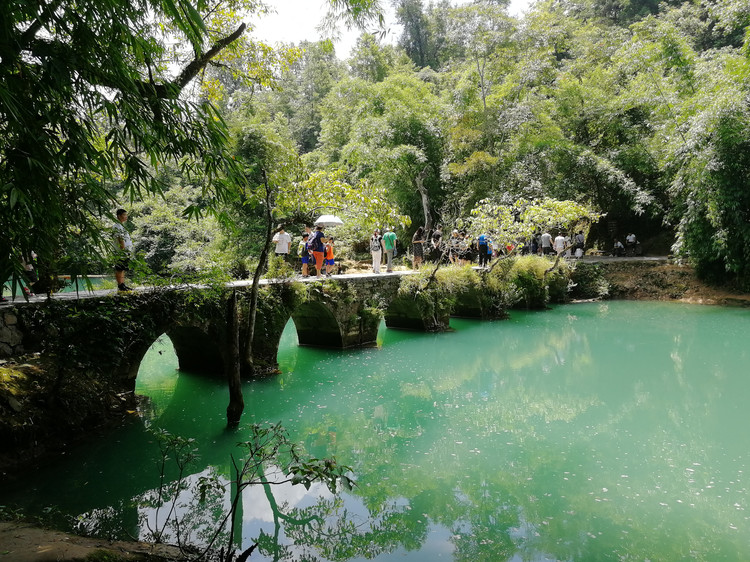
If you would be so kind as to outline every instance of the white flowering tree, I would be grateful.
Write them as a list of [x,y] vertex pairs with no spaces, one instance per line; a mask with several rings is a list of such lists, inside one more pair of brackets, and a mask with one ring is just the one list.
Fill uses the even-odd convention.
[[490,237],[495,246],[513,246],[516,250],[527,243],[536,232],[547,230],[569,231],[576,227],[590,224],[599,220],[603,216],[590,206],[572,201],[545,198],[537,201],[520,199],[511,205],[498,204],[486,199],[479,202],[471,211],[471,218],[467,223],[467,231],[475,237],[483,234]]

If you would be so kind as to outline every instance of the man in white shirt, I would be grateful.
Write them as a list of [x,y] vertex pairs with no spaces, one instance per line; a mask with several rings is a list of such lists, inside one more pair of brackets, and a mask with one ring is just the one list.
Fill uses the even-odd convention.
[[554,240],[554,248],[555,252],[559,254],[560,253],[564,251],[566,246],[566,242],[565,238],[562,234],[558,234],[558,235]]
[[291,236],[285,232],[284,227],[280,225],[278,232],[274,236],[272,240],[275,244],[275,254],[278,256],[283,256],[285,260],[289,254],[289,250],[292,240]]

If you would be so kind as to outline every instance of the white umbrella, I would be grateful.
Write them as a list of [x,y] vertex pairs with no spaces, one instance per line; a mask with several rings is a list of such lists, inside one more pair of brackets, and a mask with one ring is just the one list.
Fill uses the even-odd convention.
[[342,225],[343,221],[338,217],[334,215],[326,214],[327,215],[322,215],[313,223],[316,225],[327,226],[325,227],[331,226],[335,226]]

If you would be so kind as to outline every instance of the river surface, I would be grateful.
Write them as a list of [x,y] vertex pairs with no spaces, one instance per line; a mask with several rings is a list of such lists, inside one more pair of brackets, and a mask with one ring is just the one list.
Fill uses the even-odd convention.
[[[145,537],[163,525],[172,504],[159,498],[159,448],[151,430],[157,428],[195,439],[201,458],[185,469],[187,487],[213,475],[226,483],[231,475],[231,455],[243,456],[236,443],[247,438],[250,423],[281,423],[309,456],[331,456],[352,467],[355,490],[334,496],[323,485],[251,487],[244,491],[237,530],[244,549],[261,537],[261,548],[249,560],[503,561],[590,560],[750,560],[750,407],[750,314],[745,310],[661,303],[613,302],[565,305],[544,312],[513,312],[510,320],[491,322],[452,319],[452,333],[426,334],[381,329],[377,348],[337,351],[298,347],[292,322],[286,327],[279,354],[282,375],[244,384],[246,410],[239,430],[225,431],[226,385],[221,379],[176,370],[176,357],[166,336],[151,349],[139,372],[137,391],[149,398],[139,420],[69,453],[2,491],[0,503],[67,515],[79,529],[105,536]],[[201,504],[190,490],[181,491],[175,510],[182,520],[180,534],[199,544],[229,501],[230,484],[224,493],[212,494]],[[166,527],[164,537],[174,542],[176,530]]]

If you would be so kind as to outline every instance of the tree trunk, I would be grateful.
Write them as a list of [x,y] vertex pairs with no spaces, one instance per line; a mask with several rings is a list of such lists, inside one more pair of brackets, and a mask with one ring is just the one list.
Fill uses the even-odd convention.
[[229,391],[229,404],[227,408],[227,423],[229,427],[236,427],[239,423],[242,414],[244,410],[244,399],[242,394],[240,372],[239,328],[236,290],[233,290],[227,306],[227,311],[226,362],[225,369],[227,376]]
[[248,315],[248,332],[245,354],[245,362],[251,369],[254,369],[253,344],[260,278],[266,266],[268,258],[268,249],[272,241],[272,223],[270,194],[270,188],[265,171],[263,169],[263,175],[266,193],[265,192],[266,222],[265,241],[253,277],[253,283],[251,288],[250,301],[250,305]]
[[415,179],[416,186],[421,196],[425,221],[424,229],[427,234],[432,230],[432,218],[431,216],[429,199],[427,191],[424,185],[424,180],[429,170],[429,166],[425,166],[425,168],[419,173]]

